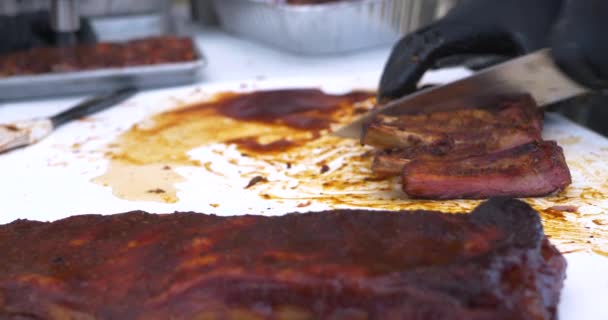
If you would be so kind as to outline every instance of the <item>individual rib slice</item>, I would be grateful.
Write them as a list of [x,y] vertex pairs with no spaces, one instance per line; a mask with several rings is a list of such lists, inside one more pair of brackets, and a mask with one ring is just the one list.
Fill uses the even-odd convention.
[[522,96],[508,100],[494,108],[482,109],[468,109],[399,116],[391,116],[381,115],[377,117],[367,126],[362,138],[362,143],[380,148],[425,148],[433,154],[445,154],[451,152],[484,152],[504,150],[523,144],[541,139],[543,113],[536,105],[532,98],[528,96]]
[[459,158],[452,157],[448,160],[440,157],[435,159],[416,159],[404,165],[402,177],[403,191],[412,197],[435,199],[454,199],[458,198],[479,199],[495,196],[527,197],[544,196],[563,189],[571,183],[571,176],[561,148],[554,142],[548,141],[530,143],[510,149],[488,154]]

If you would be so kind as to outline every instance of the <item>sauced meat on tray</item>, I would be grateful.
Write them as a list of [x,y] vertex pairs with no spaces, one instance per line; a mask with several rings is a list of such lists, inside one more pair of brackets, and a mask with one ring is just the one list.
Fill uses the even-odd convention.
[[161,37],[146,38],[123,43],[101,43],[90,45],[80,45],[72,47],[66,47],[36,48],[4,55],[0,55],[0,77],[43,74],[48,73],[78,71],[108,68],[116,68],[171,63],[192,61],[198,58],[193,41],[189,38],[182,38],[165,36]]
[[541,137],[543,117],[542,111],[529,96],[513,97],[498,106],[485,109],[467,109],[398,116],[379,116],[370,123],[363,135],[362,142],[378,148],[373,165],[374,172],[380,176],[402,175],[403,189],[409,196],[436,199],[471,198],[486,198],[494,196],[506,196],[521,197],[544,196],[563,189],[571,183],[570,173],[561,148],[555,142],[543,142]]
[[192,213],[157,215],[135,212],[109,216],[77,216],[51,223],[16,221],[0,228],[0,319],[285,319],[374,319],[393,320],[452,319],[471,320],[554,319],[566,268],[565,260],[545,237],[538,213],[521,201],[497,198],[483,203],[469,214],[445,214],[427,211],[397,212],[342,210],[271,217],[256,216],[224,217]]

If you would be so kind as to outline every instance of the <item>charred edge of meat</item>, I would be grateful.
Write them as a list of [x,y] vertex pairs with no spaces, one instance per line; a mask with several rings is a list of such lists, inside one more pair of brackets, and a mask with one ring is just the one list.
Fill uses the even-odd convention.
[[406,164],[402,173],[403,191],[411,197],[435,199],[454,199],[458,198],[481,199],[496,196],[528,197],[545,196],[557,191],[562,190],[571,183],[571,175],[563,154],[563,150],[553,141],[531,142],[508,150],[498,152],[447,161],[439,160],[417,159]]

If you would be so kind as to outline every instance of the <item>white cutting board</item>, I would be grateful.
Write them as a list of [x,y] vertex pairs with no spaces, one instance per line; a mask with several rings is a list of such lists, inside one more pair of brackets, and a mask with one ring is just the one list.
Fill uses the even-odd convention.
[[[26,219],[50,221],[74,215],[91,213],[108,214],[137,210],[159,213],[168,213],[176,211],[195,211],[222,215],[247,214],[281,215],[287,212],[321,210],[334,207],[314,200],[311,205],[302,209],[297,208],[298,201],[283,201],[263,200],[258,193],[245,191],[241,185],[247,181],[226,180],[200,168],[178,168],[177,171],[188,179],[178,185],[180,201],[173,204],[126,201],[114,197],[110,189],[89,181],[105,171],[108,162],[103,155],[105,145],[134,124],[157,112],[173,108],[185,102],[198,101],[216,92],[289,87],[319,87],[328,92],[344,92],[354,89],[374,89],[377,81],[374,75],[368,77],[311,79],[288,78],[193,86],[174,89],[152,91],[140,94],[128,102],[93,117],[92,121],[78,121],[65,126],[37,145],[0,156],[0,223],[7,223],[16,219]],[[608,173],[608,140],[556,115],[549,115],[546,121],[545,138],[561,141],[573,173],[574,181],[572,188],[574,192],[592,186],[595,191],[607,189]],[[608,319],[608,310],[602,303],[608,299],[608,258],[590,253],[575,253],[566,255],[569,263],[567,279],[560,308],[561,319]],[[51,114],[75,103],[75,98],[54,101],[17,103],[0,107],[0,123],[36,116]],[[608,214],[608,200],[595,197],[591,199],[574,199],[572,203],[584,213],[595,217]],[[446,81],[455,78],[454,74],[439,72],[427,78],[428,82]],[[210,157],[204,146],[192,152],[193,157]],[[75,144],[82,144],[77,153],[71,148]],[[215,170],[233,170],[221,167],[221,159],[217,159],[220,164]],[[221,204],[217,208],[210,204]]]

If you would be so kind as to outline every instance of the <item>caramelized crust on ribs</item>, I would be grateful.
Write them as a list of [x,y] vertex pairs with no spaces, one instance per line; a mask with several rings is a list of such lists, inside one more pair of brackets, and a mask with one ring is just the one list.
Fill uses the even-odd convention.
[[571,183],[571,177],[561,148],[553,141],[531,142],[511,149],[487,154],[460,158],[456,156],[446,157],[438,157],[434,159],[416,159],[404,165],[402,177],[404,191],[410,196],[420,198],[445,199],[461,198],[480,199],[495,196],[527,197],[544,196],[563,189]]
[[539,215],[526,204],[516,200],[492,199],[468,214],[453,215],[434,212],[377,212],[358,210],[342,210],[271,217],[254,216],[226,217],[189,213],[158,215],[135,212],[111,216],[78,216],[51,223],[18,221],[0,227],[0,319],[147,319],[288,320],[292,319],[345,320],[362,319],[407,320],[533,320],[554,319],[565,273],[566,261],[544,236]]

